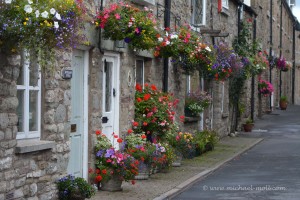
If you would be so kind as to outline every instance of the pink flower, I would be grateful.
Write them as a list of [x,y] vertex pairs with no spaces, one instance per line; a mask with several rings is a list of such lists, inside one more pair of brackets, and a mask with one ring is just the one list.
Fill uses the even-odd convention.
[[104,19],[108,19],[109,18],[109,14],[105,14],[103,17]]
[[147,118],[150,118],[153,114],[153,112],[149,112],[147,115]]
[[119,14],[117,13],[116,12],[115,17],[118,21],[120,18],[121,18]]
[[118,6],[117,4],[112,4],[110,8],[110,12],[116,10]]
[[140,33],[140,29],[139,28],[135,28],[135,33],[138,33],[136,34]]

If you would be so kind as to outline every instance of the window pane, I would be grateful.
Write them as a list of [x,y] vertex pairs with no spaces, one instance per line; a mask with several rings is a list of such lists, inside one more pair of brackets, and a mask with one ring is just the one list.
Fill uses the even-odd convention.
[[24,90],[18,90],[17,93],[18,100],[19,102],[17,110],[18,118],[18,132],[24,132]]
[[192,7],[193,5],[192,13],[193,17],[192,24],[196,25],[203,24],[203,20],[202,22],[203,16],[203,0],[193,0],[193,2]]
[[29,94],[29,131],[37,131],[38,129],[38,114],[37,116],[38,106],[37,102],[38,100],[38,91],[30,91]]
[[112,92],[112,64],[114,64],[110,62],[106,62],[105,71],[105,112],[107,112],[111,111]]
[[136,83],[137,83],[141,85],[143,85],[144,81],[144,80],[143,73],[144,75],[143,69],[144,71],[143,67],[144,63],[143,60],[137,60],[136,63]]
[[30,59],[29,76],[30,74],[29,81],[29,85],[32,86],[36,86],[38,85],[39,73],[39,66],[36,58],[33,58],[33,56],[31,56]]
[[17,85],[24,85],[24,66],[22,66],[20,67],[19,76],[17,80]]
[[222,6],[224,7],[228,7],[228,0],[222,0]]

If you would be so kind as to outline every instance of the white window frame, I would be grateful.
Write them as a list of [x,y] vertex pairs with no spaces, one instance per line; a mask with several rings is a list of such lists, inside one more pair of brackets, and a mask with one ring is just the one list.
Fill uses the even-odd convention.
[[187,91],[187,93],[188,95],[191,91],[191,75],[186,75],[187,85],[187,89],[186,87]]
[[145,73],[145,63],[144,59],[136,59],[135,64],[135,75],[136,79],[135,77],[135,83],[137,83],[137,70],[138,66],[137,63],[138,61],[142,61],[143,65],[142,66],[142,83],[141,84],[144,89],[145,79],[144,75]]
[[[41,76],[40,72],[39,72],[37,84],[36,86],[30,86],[30,64],[29,55],[26,51],[22,54],[24,59],[22,65],[23,69],[23,73],[18,76],[23,76],[23,85],[17,85],[17,90],[23,90],[24,92],[23,100],[24,98],[23,107],[23,122],[24,128],[23,126],[24,131],[22,132],[17,132],[16,140],[17,139],[27,139],[40,138],[41,124]],[[35,131],[29,131],[29,115],[30,117],[29,107],[30,91],[38,91],[37,104],[36,110],[37,114],[37,130]]]
[[225,86],[224,82],[220,83],[222,84],[222,89],[221,104],[221,113],[225,112],[224,111],[224,107],[225,95]]
[[228,9],[229,9],[229,0],[222,0],[222,7]]
[[196,24],[194,23],[195,19],[195,12],[193,12],[197,9],[193,8],[195,7],[195,1],[199,1],[197,0],[191,0],[191,9],[194,11],[191,13],[191,27],[192,25],[193,29],[197,29],[198,27],[197,28],[193,26],[197,25],[198,26],[202,25],[205,26],[206,24],[206,14],[207,0],[202,0],[202,7],[203,11],[202,22],[201,24]]

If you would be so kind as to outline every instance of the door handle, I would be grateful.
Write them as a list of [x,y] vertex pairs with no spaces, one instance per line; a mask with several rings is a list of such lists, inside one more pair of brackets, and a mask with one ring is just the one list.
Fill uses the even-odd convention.
[[102,123],[107,123],[109,119],[105,116],[106,117],[102,117]]

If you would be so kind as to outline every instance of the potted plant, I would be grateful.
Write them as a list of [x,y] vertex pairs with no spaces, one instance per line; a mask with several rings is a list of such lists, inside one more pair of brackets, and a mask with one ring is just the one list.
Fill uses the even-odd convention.
[[279,101],[280,107],[281,110],[286,110],[288,102],[287,100],[287,96],[281,96],[280,99],[280,103]]
[[76,178],[72,175],[68,175],[59,179],[56,183],[58,190],[58,192],[59,200],[83,200],[86,198],[91,198],[94,194],[95,196],[95,189],[92,185],[88,184],[86,180],[80,177],[76,177]]
[[254,124],[252,119],[248,118],[245,122],[245,124],[243,124],[243,127],[245,132],[251,132],[253,128]]
[[216,132],[212,130],[204,130],[200,132],[199,131],[195,133],[194,137],[194,141],[196,150],[196,156],[198,156],[208,151],[212,151],[217,143],[219,139],[219,138]]
[[208,68],[211,64],[211,59],[212,53],[210,47],[203,42],[201,38],[194,33],[189,25],[185,25],[178,28],[177,31],[171,31],[169,27],[164,30],[164,34],[157,34],[157,44],[155,48],[154,55],[156,57],[162,57],[166,58],[168,57],[172,57],[172,61],[182,67],[186,74],[191,74],[195,69],[199,69],[199,65],[203,68]]
[[145,180],[149,178],[151,159],[151,153],[152,155],[151,149],[151,145],[146,140],[146,136],[145,134],[141,134],[129,133],[128,131],[128,135],[125,138],[125,152],[127,153],[139,161],[138,170],[138,175],[135,176],[135,179],[140,180]]
[[172,133],[170,133],[167,138],[168,138],[168,142],[173,148],[175,150],[176,158],[188,158],[190,159],[194,157],[195,155],[195,148],[193,136],[191,133],[185,132],[178,132],[174,134]]
[[52,61],[54,62],[54,48],[72,48],[79,43],[82,43],[85,38],[81,31],[85,22],[84,17],[85,8],[82,1],[70,1],[58,0],[54,1],[42,0],[37,1],[25,0],[11,1],[8,0],[0,2],[1,7],[0,24],[0,51],[12,53],[25,49],[29,52],[39,52],[34,56],[39,57],[39,65],[43,68],[48,63]]
[[[135,159],[127,153],[123,151],[115,149],[111,142],[104,134],[96,132],[97,136],[97,143],[95,146],[96,160],[95,164],[97,169],[93,172],[91,171],[93,177],[95,181],[98,185],[99,189],[107,191],[118,191],[123,190],[121,186],[123,181],[128,181],[133,180],[138,173],[138,167],[139,161]],[[116,139],[120,146],[124,146],[123,140],[116,135],[112,134],[114,140]],[[132,181],[132,185],[136,182]]]
[[96,17],[95,21],[95,25],[100,28],[104,30],[103,35],[103,39],[110,39],[116,41],[120,40],[124,40],[124,42],[128,43],[131,48],[138,50],[148,50],[154,48],[156,44],[156,36],[158,32],[157,29],[155,15],[151,12],[153,11],[145,6],[143,10],[129,4],[120,2],[121,3],[114,3],[109,6],[102,11],[100,11]]
[[261,94],[266,97],[266,96],[270,96],[274,90],[273,87],[273,85],[269,82],[265,80],[260,79],[258,83],[258,88],[259,94]]
[[199,91],[195,92],[191,92],[186,96],[185,103],[185,115],[191,117],[199,117],[202,112],[208,107],[209,107],[211,101],[211,97],[207,92],[203,91]]
[[167,133],[177,127],[175,121],[176,111],[175,109],[180,100],[175,99],[173,95],[169,93],[163,92],[157,89],[155,85],[144,84],[144,88],[140,84],[136,84],[135,103],[135,118],[132,124],[132,129],[134,133],[144,133],[147,137],[147,141],[154,142],[159,142],[164,141]]

